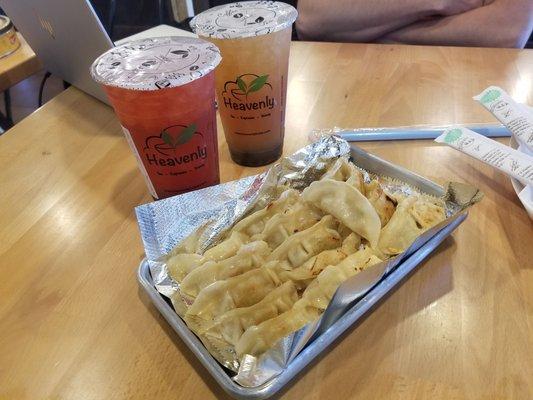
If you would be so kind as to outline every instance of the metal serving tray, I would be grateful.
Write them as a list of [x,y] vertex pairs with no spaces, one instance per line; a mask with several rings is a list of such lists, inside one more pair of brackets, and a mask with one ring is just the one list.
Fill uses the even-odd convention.
[[[184,322],[176,313],[168,301],[158,292],[154,286],[147,261],[143,260],[139,266],[138,278],[141,285],[162,315],[223,389],[232,396],[239,399],[264,399],[273,395],[286,385],[306,366],[321,353],[337,338],[360,318],[429,255],[447,237],[467,218],[467,212],[463,211],[449,218],[443,228],[439,230],[428,240],[409,255],[392,271],[377,283],[368,293],[358,300],[335,322],[317,337],[312,340],[290,363],[283,372],[266,383],[258,387],[250,388],[241,386],[232,380],[232,374],[220,365],[209,353],[201,342],[189,329]],[[438,196],[443,195],[444,189],[438,185],[409,171],[378,158],[352,145],[351,155],[357,165],[372,172],[389,176],[399,179],[417,188],[426,193]]]

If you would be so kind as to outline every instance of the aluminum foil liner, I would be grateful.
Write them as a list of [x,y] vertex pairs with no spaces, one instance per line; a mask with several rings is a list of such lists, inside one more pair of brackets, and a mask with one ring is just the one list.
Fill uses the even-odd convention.
[[[248,213],[265,206],[279,194],[280,187],[288,186],[301,190],[317,179],[340,157],[350,157],[350,146],[345,140],[333,135],[325,135],[272,167],[266,173],[180,195],[137,207],[136,212],[143,242],[155,287],[163,295],[175,300],[179,292],[179,285],[169,277],[164,260],[172,251],[201,252],[218,241],[235,222]],[[447,219],[424,233],[403,253],[365,270],[346,281],[341,285],[321,318],[281,340],[270,350],[258,357],[246,356],[240,361],[232,351],[220,352],[218,346],[201,338],[209,351],[221,364],[236,374],[233,378],[238,384],[247,387],[258,387],[281,373],[291,360],[312,340],[324,332],[358,300],[404,259],[415,251],[443,227],[457,217],[464,209],[480,200],[482,193],[468,185],[454,183],[437,195],[445,200]],[[419,191],[411,186],[396,179],[383,176],[376,176],[371,171],[365,172],[365,179],[378,178],[385,191],[392,196],[405,196]],[[187,306],[173,301],[177,313],[182,316]]]

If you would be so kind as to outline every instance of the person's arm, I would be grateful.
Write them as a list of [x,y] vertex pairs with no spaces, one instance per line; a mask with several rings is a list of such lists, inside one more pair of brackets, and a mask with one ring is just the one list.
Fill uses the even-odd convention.
[[482,0],[338,0],[334,1],[318,0],[298,0],[298,7],[299,16],[296,25],[299,38],[303,40],[357,41],[364,42],[372,41],[392,31],[434,15],[452,15],[467,11],[482,5]]
[[380,38],[380,42],[390,42],[414,44],[472,46],[485,47],[512,47],[523,48],[533,28],[533,0],[496,0],[488,5],[459,15],[440,18],[434,20],[416,23],[387,34]]

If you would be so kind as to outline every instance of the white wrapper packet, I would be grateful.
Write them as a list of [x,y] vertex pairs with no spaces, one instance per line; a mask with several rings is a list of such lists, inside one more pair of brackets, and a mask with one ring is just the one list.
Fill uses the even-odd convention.
[[526,107],[514,101],[512,97],[507,94],[503,89],[495,86],[490,86],[480,94],[473,98],[484,106],[490,112],[504,125],[512,132],[518,142],[529,155],[533,156],[533,113],[529,111]]
[[525,185],[533,185],[533,158],[512,148],[478,134],[466,128],[460,127],[452,127],[434,140],[437,142],[446,144],[494,167],[509,175],[514,177]]

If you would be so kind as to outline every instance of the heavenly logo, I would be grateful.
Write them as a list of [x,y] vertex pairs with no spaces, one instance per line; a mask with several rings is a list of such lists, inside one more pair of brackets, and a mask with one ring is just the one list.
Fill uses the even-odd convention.
[[275,99],[271,96],[272,87],[268,82],[268,75],[243,74],[235,79],[237,80],[225,82],[223,94],[223,103],[225,107],[234,110],[246,111],[259,110],[272,110],[276,104]]
[[176,174],[181,174],[186,173],[204,166],[207,155],[207,148],[202,133],[196,131],[196,124],[191,124],[187,126],[183,125],[176,125],[170,126],[162,130],[159,136],[149,136],[145,141],[144,154],[149,164],[162,167],[176,167],[165,173]]

